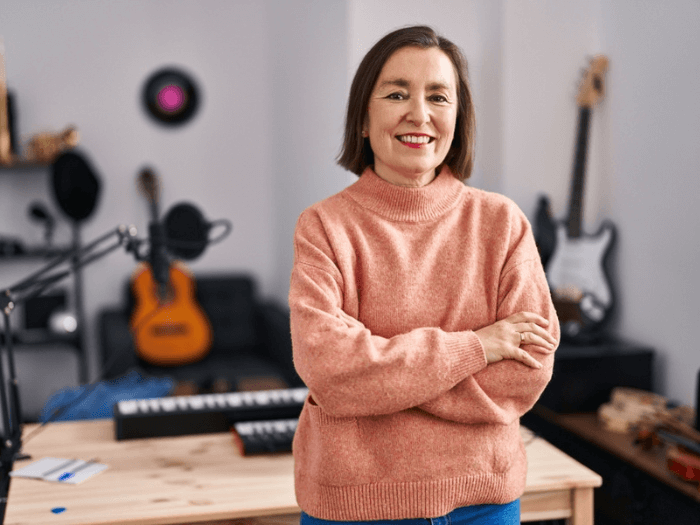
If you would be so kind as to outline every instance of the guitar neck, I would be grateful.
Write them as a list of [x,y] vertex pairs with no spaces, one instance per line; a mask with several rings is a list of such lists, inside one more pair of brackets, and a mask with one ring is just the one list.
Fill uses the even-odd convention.
[[574,238],[580,237],[582,232],[582,220],[584,181],[588,135],[590,123],[591,107],[584,106],[580,108],[574,169],[567,221],[566,220],[568,236]]
[[151,222],[156,224],[159,220],[159,204],[157,198],[153,198],[150,202],[149,204],[150,208]]

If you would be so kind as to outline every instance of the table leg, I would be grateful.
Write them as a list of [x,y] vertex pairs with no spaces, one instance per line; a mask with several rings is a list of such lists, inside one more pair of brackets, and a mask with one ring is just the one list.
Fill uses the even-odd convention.
[[593,525],[594,521],[594,512],[593,497],[594,493],[592,487],[572,489],[572,515],[568,522],[569,525]]

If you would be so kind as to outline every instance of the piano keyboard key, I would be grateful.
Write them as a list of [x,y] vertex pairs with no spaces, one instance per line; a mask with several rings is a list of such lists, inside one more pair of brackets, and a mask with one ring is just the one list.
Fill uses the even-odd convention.
[[114,407],[115,434],[116,440],[219,432],[228,431],[235,422],[284,419],[298,417],[308,394],[308,388],[302,388],[217,394],[208,394],[118,401]]
[[233,428],[234,438],[242,455],[249,455],[268,452],[290,452],[292,448],[293,437],[297,427],[298,419],[288,419],[265,421],[241,422],[235,423]]

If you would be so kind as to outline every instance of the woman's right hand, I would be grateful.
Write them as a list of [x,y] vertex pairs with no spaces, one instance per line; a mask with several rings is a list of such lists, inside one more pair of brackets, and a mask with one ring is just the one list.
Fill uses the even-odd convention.
[[556,349],[557,341],[546,329],[549,325],[549,320],[537,314],[529,312],[519,312],[475,332],[482,344],[489,364],[506,359],[512,359],[517,360],[528,366],[535,368],[541,368],[542,364],[520,347],[522,344],[535,345],[541,347],[547,352],[552,352]]

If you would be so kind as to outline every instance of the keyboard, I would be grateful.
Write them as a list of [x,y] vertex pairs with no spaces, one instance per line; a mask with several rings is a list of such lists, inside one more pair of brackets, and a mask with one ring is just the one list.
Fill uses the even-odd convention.
[[308,389],[304,387],[286,389],[208,394],[141,399],[121,400],[114,405],[115,436],[118,440],[222,432],[229,431],[236,422],[246,422],[298,418],[308,393]]
[[276,452],[291,452],[293,439],[298,423],[298,418],[294,419],[289,419],[266,421],[239,422],[234,424],[232,431],[234,436],[234,440],[238,446],[240,453],[244,456],[263,453]]

